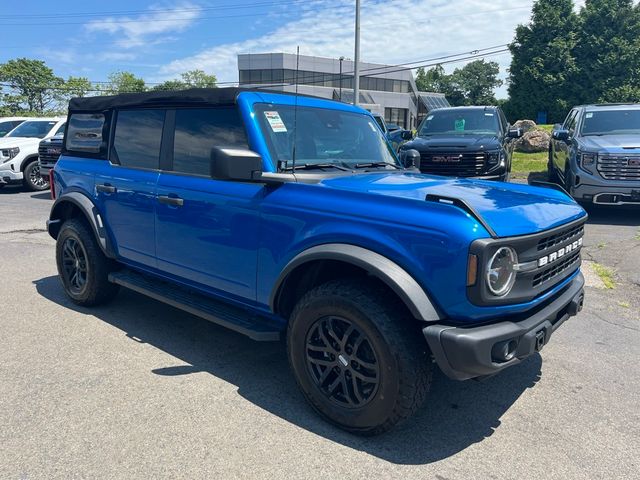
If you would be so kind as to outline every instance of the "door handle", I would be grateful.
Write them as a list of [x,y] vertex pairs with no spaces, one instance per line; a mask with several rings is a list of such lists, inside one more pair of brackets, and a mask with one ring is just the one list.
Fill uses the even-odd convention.
[[117,191],[116,187],[108,184],[101,184],[103,185],[98,185],[96,186],[96,190],[97,192],[108,193],[114,193]]
[[158,199],[159,203],[168,205],[173,206],[183,206],[184,202],[185,201],[181,198],[173,196],[158,196]]

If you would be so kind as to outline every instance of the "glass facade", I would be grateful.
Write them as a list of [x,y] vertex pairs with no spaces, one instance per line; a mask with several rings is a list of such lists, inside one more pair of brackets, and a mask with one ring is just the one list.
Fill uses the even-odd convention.
[[[258,69],[254,70],[239,70],[239,85],[256,84],[296,84],[296,74],[295,70],[283,69]],[[340,74],[316,72],[300,70],[298,73],[298,84],[305,85],[311,85],[328,87],[349,89],[353,88],[353,75],[342,74],[342,84],[340,83]],[[411,93],[415,95],[410,86],[409,81],[405,80],[389,79],[364,76],[360,76],[360,89],[367,90],[401,93]]]
[[385,108],[384,118],[386,123],[393,123],[398,125],[402,128],[408,129],[410,125],[408,124],[409,118],[409,113],[408,109],[396,108]]

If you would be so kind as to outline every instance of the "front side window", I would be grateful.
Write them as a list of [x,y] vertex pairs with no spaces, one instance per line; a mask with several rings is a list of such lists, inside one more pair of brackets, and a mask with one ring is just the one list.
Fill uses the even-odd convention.
[[499,132],[499,119],[495,112],[482,109],[456,109],[452,110],[435,110],[428,114],[420,127],[418,134],[420,136],[445,135],[497,135]]
[[178,172],[199,175],[209,176],[211,152],[213,147],[239,147],[248,148],[247,138],[237,108],[233,107],[222,107],[224,108],[182,109],[176,111],[173,162],[173,170]]
[[117,113],[113,147],[111,160],[125,167],[152,169],[159,169],[160,148],[165,115],[165,110],[122,110]]
[[285,162],[287,167],[291,167],[295,143],[295,159],[297,168],[305,165],[330,164],[340,168],[352,168],[358,165],[382,162],[400,166],[375,121],[371,116],[358,113],[323,108],[305,107],[295,106],[256,104],[255,108],[257,117],[268,144],[272,158],[277,162]]
[[582,123],[581,134],[585,136],[614,135],[636,135],[640,134],[640,110],[606,110],[589,112],[585,112]]
[[7,137],[43,138],[47,136],[57,122],[55,121],[45,121],[41,120],[39,121],[33,120],[35,121],[26,121],[20,125],[8,134]]

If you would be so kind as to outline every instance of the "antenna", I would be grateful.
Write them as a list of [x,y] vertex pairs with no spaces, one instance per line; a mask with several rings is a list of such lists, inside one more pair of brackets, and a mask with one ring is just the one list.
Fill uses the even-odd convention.
[[294,111],[293,134],[293,138],[292,161],[292,172],[295,176],[296,147],[297,129],[297,117],[298,95],[298,83],[299,61],[299,53],[300,49],[297,45],[296,61],[295,82],[295,96]]

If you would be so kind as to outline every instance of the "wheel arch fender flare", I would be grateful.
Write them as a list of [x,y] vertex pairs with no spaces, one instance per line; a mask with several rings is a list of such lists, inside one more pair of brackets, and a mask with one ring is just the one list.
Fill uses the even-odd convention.
[[20,172],[24,172],[26,168],[30,163],[37,162],[39,157],[38,158],[38,154],[34,154],[36,155],[30,155],[23,158],[20,164]]
[[427,293],[409,273],[390,259],[373,251],[355,245],[335,243],[318,245],[307,249],[297,255],[289,261],[280,274],[272,290],[269,301],[269,305],[272,311],[276,312],[281,289],[284,285],[289,275],[297,268],[307,263],[318,260],[335,260],[351,264],[361,268],[387,285],[403,302],[416,319],[427,321],[438,321],[444,318]]
[[52,238],[57,239],[58,235],[63,223],[68,217],[69,209],[77,209],[91,227],[99,246],[105,255],[110,258],[115,258],[115,252],[107,234],[100,213],[95,205],[89,197],[82,193],[76,191],[67,193],[56,199],[51,209],[50,215],[47,221],[47,231]]

